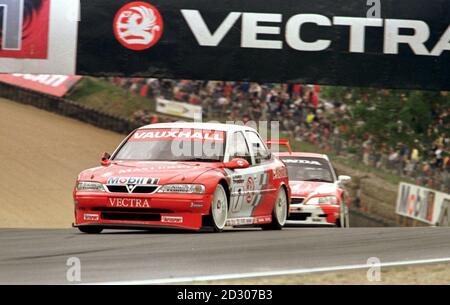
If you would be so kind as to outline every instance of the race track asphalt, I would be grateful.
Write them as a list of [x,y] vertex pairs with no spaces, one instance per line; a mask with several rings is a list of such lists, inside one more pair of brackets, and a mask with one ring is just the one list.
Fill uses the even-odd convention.
[[73,218],[73,205],[72,192],[77,176],[82,170],[99,165],[100,156],[106,151],[112,152],[122,139],[123,135],[100,129],[84,123],[26,105],[21,104],[6,100],[0,98],[0,184],[5,185],[0,191],[0,228],[69,228]]
[[263,231],[256,229],[228,230],[220,234],[162,230],[144,231],[106,231],[100,235],[87,235],[79,233],[76,229],[33,230],[29,229],[0,229],[0,284],[71,284],[66,281],[67,261],[70,257],[80,258],[82,283],[143,280],[253,272],[336,266],[342,265],[365,264],[370,257],[377,257],[383,262],[393,262],[409,260],[444,258],[450,256],[450,228],[362,228],[340,229],[287,228],[282,231]]

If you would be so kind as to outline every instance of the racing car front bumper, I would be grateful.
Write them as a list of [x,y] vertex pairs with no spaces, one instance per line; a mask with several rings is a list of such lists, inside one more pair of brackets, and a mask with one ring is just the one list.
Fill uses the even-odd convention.
[[336,226],[337,219],[339,218],[339,205],[316,205],[294,204],[290,205],[290,214],[286,222],[286,226],[318,226],[331,227]]
[[199,230],[202,226],[202,222],[203,216],[209,214],[212,195],[208,194],[124,194],[78,192],[74,195],[75,207],[75,220],[74,227],[85,226],[101,226],[107,228],[134,228],[167,227]]

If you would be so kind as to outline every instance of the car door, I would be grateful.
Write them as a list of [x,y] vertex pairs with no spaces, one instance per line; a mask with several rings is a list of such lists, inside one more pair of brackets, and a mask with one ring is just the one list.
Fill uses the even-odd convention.
[[[241,169],[227,170],[230,177],[231,185],[230,208],[229,218],[242,218],[251,217],[253,209],[249,201],[253,193],[253,185],[252,185],[254,174],[254,160],[250,152],[249,146],[243,132],[239,131],[233,133],[228,145],[229,156],[229,160],[236,158],[241,158],[245,159],[250,163],[250,167],[245,169]],[[243,222],[238,224],[244,224]]]
[[267,204],[270,186],[269,185],[269,166],[271,162],[270,154],[257,133],[251,131],[247,132],[240,131],[233,134],[229,143],[229,159],[238,158],[244,158],[250,163],[250,167],[245,169],[236,169],[229,172],[231,180],[230,213],[230,218],[235,218],[248,221],[248,223],[244,222],[238,224],[248,224],[253,221],[251,217],[270,215],[273,205]]
[[253,194],[250,195],[248,199],[248,203],[251,208],[251,215],[255,217],[271,215],[276,195],[276,190],[273,185],[273,162],[271,153],[268,150],[266,146],[260,137],[259,134],[249,129],[245,134],[249,146],[253,161],[251,168],[252,180],[253,180],[250,184],[253,190]]

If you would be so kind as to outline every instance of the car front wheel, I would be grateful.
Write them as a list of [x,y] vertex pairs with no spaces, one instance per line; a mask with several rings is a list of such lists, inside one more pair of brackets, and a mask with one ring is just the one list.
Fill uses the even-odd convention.
[[223,186],[220,183],[216,188],[212,201],[209,219],[209,224],[215,232],[221,232],[225,228],[228,215],[228,200],[226,192]]
[[92,234],[100,234],[103,230],[103,228],[96,226],[81,226],[77,228],[79,229],[79,231],[83,233]]

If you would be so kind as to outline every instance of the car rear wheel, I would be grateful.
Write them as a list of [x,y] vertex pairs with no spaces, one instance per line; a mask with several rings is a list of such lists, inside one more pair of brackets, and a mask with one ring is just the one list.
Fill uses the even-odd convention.
[[79,231],[83,233],[92,234],[100,234],[103,230],[103,228],[96,226],[81,226],[77,228],[79,229]]
[[280,187],[277,197],[273,210],[272,215],[272,222],[269,224],[261,226],[263,230],[281,230],[285,224],[287,219],[288,202],[287,195],[284,189]]
[[228,215],[228,200],[227,195],[223,186],[220,183],[216,188],[211,205],[210,218],[210,222],[212,227],[215,232],[221,232],[225,228]]
[[349,209],[347,205],[345,205],[345,227],[348,228],[350,227],[350,220]]
[[345,228],[349,228],[350,226],[349,214],[349,210],[348,206],[345,203],[341,203],[340,210],[340,218],[338,219],[337,226],[340,227]]

